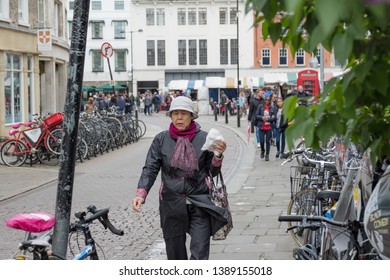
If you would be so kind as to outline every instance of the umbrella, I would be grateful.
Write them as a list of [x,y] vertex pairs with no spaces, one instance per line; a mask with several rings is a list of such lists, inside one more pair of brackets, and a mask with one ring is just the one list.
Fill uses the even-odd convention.
[[[113,86],[109,84],[104,84],[104,85],[97,87],[96,90],[101,91],[113,91]],[[118,85],[115,85],[114,87],[115,91],[125,90],[126,88],[126,87]]]

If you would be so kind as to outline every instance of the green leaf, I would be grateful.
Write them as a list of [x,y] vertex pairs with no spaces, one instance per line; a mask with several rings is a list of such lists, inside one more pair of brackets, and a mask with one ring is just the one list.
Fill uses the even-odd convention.
[[289,121],[293,119],[295,115],[296,103],[297,105],[298,98],[295,96],[291,96],[284,100],[283,105],[283,115],[286,116]]
[[345,33],[338,33],[334,36],[333,41],[335,55],[339,61],[343,61],[347,60],[352,51],[353,45],[353,39],[351,35],[347,32],[343,32]]
[[348,8],[346,2],[348,1],[332,0],[316,0],[315,3],[316,12],[321,30],[324,32],[324,37],[328,37],[333,31],[339,21],[344,15],[348,13]]
[[382,96],[386,97],[386,96],[388,93],[389,82],[388,79],[388,73],[377,68],[373,68],[372,71],[372,75],[370,75],[370,79],[368,81],[369,84],[379,92]]
[[380,28],[381,28],[383,32],[386,28],[388,20],[389,7],[388,4],[378,4],[374,5],[368,5],[368,9],[372,15],[374,19],[377,23]]
[[269,28],[270,36],[272,41],[275,46],[276,44],[281,37],[282,26],[280,22],[276,22],[278,23],[270,23]]
[[265,40],[269,35],[269,22],[267,21],[263,21],[262,24],[262,35]]

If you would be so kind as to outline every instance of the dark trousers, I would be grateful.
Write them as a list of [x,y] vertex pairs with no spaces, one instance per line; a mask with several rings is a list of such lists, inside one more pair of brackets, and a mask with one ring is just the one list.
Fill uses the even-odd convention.
[[[190,243],[191,260],[208,260],[209,256],[210,248],[211,224],[210,215],[204,211],[202,209],[191,204],[187,204],[187,210],[189,218],[189,234],[191,238]],[[168,260],[187,260],[188,258],[186,244],[186,234],[172,238],[165,239],[166,249],[167,256]]]
[[[268,155],[269,155],[270,149],[270,143],[272,135],[272,134],[271,130],[265,130],[259,129],[260,141],[261,151],[265,151],[265,154]],[[265,143],[265,148],[264,146]]]
[[282,132],[277,129],[276,130],[276,139],[277,151],[283,154],[285,149],[285,131],[283,130]]

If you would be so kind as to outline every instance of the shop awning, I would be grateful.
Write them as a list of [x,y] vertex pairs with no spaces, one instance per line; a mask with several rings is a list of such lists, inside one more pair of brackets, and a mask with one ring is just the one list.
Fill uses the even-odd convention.
[[204,87],[205,81],[203,80],[189,80],[187,85],[187,89],[194,89],[196,90],[202,87]]
[[188,80],[171,80],[168,84],[168,89],[171,90],[187,90]]

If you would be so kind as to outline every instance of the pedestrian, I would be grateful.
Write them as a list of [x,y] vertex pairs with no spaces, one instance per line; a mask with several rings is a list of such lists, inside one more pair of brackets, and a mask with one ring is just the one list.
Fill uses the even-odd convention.
[[166,114],[171,117],[171,123],[168,129],[156,135],[149,149],[146,159],[138,184],[136,195],[132,203],[133,211],[140,212],[140,207],[145,201],[149,192],[153,185],[160,170],[161,170],[161,182],[159,197],[160,220],[168,259],[173,260],[188,259],[186,244],[186,233],[190,234],[190,259],[209,259],[210,241],[211,236],[227,222],[227,209],[215,206],[211,200],[209,193],[209,174],[214,177],[220,172],[223,159],[223,154],[226,149],[226,143],[222,141],[217,141],[213,151],[201,150],[206,140],[207,132],[201,130],[200,125],[193,120],[197,118],[191,99],[181,96],[173,99],[170,109]]
[[298,105],[308,106],[308,99],[313,95],[308,92],[304,90],[303,86],[299,85],[301,86],[298,86],[296,96],[298,97],[299,101],[298,100]]
[[276,116],[275,115],[275,107],[271,106],[271,96],[269,96],[264,99],[264,104],[260,104],[256,112],[256,118],[258,122],[257,125],[259,130],[260,140],[261,153],[260,157],[263,158],[265,157],[265,161],[269,161],[269,156],[271,143],[272,131],[271,133],[272,126],[271,128],[271,123],[275,121]]
[[287,121],[284,117],[283,112],[283,100],[281,97],[277,98],[277,104],[276,119],[275,123],[276,131],[276,145],[277,149],[276,158],[280,157],[279,156],[284,154],[285,146],[285,129],[286,129],[288,125]]
[[258,121],[256,117],[256,111],[260,104],[264,104],[263,92],[261,88],[259,88],[258,90],[257,88],[256,94],[251,100],[250,102],[248,116],[248,122],[250,122],[253,126],[255,131],[257,143],[257,147],[260,148],[260,136],[259,131],[257,125]]
[[90,116],[93,115],[94,111],[94,101],[93,97],[89,97],[87,102],[84,107],[84,112]]
[[240,118],[244,112],[245,115],[247,115],[246,101],[245,94],[242,90],[239,95],[238,103],[240,107]]

